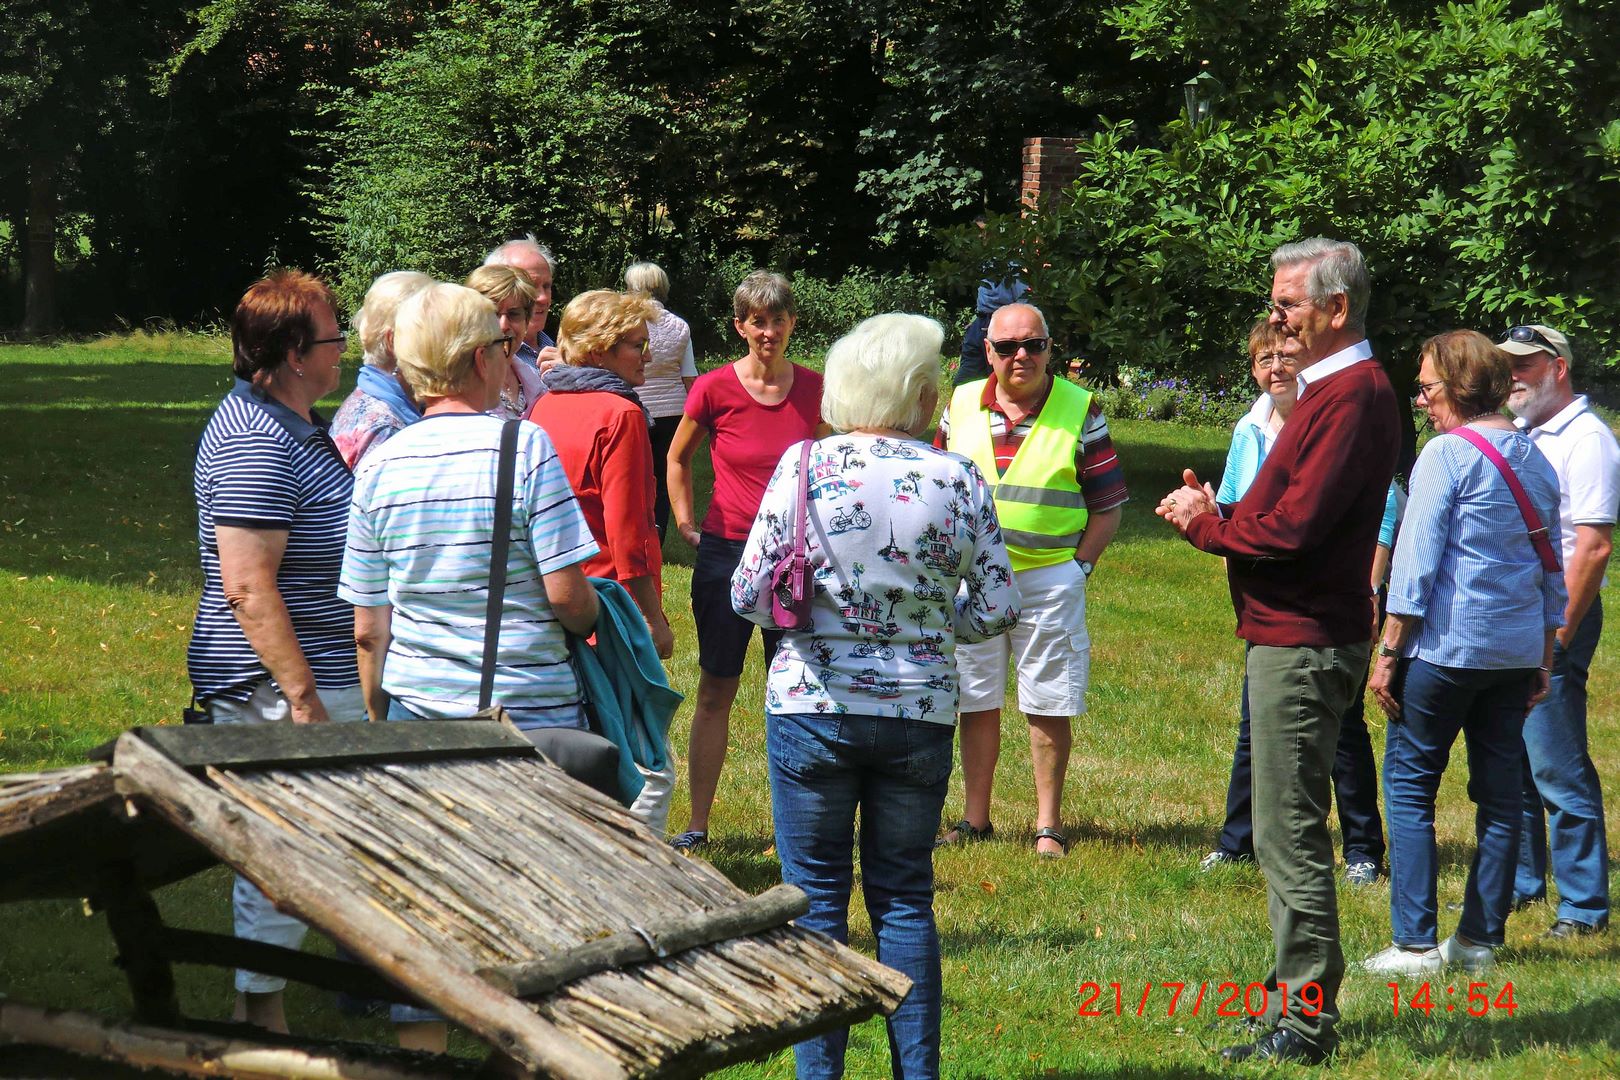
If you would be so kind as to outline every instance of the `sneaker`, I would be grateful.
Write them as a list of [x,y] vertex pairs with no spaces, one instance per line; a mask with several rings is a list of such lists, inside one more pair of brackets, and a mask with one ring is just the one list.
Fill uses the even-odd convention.
[[1555,940],[1564,940],[1577,937],[1605,933],[1608,928],[1608,917],[1603,917],[1595,924],[1589,924],[1570,919],[1562,918],[1556,920],[1552,927],[1543,934],[1544,938]]
[[1223,865],[1253,864],[1254,860],[1252,856],[1246,856],[1232,853],[1222,849],[1217,849],[1210,852],[1200,860],[1199,868],[1201,872],[1208,873]]
[[1446,967],[1460,967],[1469,972],[1476,973],[1487,971],[1495,965],[1494,951],[1490,946],[1465,943],[1454,935],[1439,943],[1438,951],[1441,959]]
[[1345,871],[1345,880],[1348,885],[1358,887],[1370,886],[1376,883],[1379,877],[1379,872],[1377,864],[1369,861],[1359,861],[1348,864]]
[[1405,976],[1422,974],[1440,971],[1444,965],[1440,949],[1435,948],[1419,951],[1413,951],[1398,945],[1393,944],[1387,948],[1362,962],[1362,969],[1371,974]]
[[683,854],[691,854],[704,847],[709,843],[707,831],[686,831],[669,840],[669,845],[675,850]]

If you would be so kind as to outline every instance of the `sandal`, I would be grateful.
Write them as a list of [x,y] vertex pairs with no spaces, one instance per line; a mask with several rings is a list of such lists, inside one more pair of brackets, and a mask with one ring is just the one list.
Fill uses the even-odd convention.
[[709,839],[706,831],[686,831],[668,841],[670,847],[683,854],[690,854],[708,845]]
[[[1065,857],[1069,850],[1070,844],[1068,838],[1062,833],[1056,829],[1048,827],[1037,830],[1033,837],[1037,844],[1036,854],[1043,858],[1055,859]],[[1061,853],[1053,853],[1039,850],[1038,843],[1041,839],[1049,839],[1059,844],[1062,849]]]
[[981,829],[974,826],[965,818],[957,823],[943,836],[936,840],[934,848],[956,846],[990,840],[994,834],[993,824],[988,823]]

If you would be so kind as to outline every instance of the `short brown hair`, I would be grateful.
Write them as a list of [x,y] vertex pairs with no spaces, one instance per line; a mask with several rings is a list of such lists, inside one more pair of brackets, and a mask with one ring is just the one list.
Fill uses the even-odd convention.
[[318,277],[298,270],[282,268],[249,286],[232,315],[233,370],[238,377],[250,381],[262,373],[271,372],[285,362],[288,351],[304,353],[316,338],[315,315],[320,305],[325,305],[337,317],[337,302],[331,289]]
[[1506,402],[1513,386],[1510,358],[1483,334],[1470,330],[1455,330],[1434,336],[1424,342],[1420,355],[1431,358],[1437,376],[1463,418],[1499,411]]
[[1248,334],[1248,354],[1252,363],[1263,351],[1274,351],[1286,339],[1281,327],[1272,323],[1267,315],[1255,321]]
[[757,269],[745,278],[734,293],[734,315],[738,321],[746,320],[755,313],[786,315],[791,318],[796,317],[796,303],[792,289],[786,277],[778,273]]

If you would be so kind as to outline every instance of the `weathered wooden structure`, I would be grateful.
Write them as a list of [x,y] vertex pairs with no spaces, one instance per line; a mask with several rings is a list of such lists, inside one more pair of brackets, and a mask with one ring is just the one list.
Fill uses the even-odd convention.
[[[706,863],[676,854],[618,805],[563,775],[510,726],[491,720],[415,724],[137,728],[106,749],[107,763],[0,780],[0,900],[81,895],[106,912],[136,1004],[135,1024],[122,1025],[0,1001],[0,1040],[46,1042],[119,1060],[202,1075],[419,1076],[465,1074],[465,1064],[268,1041],[180,1017],[170,965],[176,962],[239,966],[369,997],[426,1003],[491,1046],[489,1067],[529,1075],[592,1078],[687,1076],[771,1051],[820,1031],[892,1011],[910,987],[905,977],[788,920],[804,911],[803,894],[785,885],[750,898]],[[360,959],[356,963],[163,925],[149,891],[223,860],[256,884],[282,908],[323,931]]]

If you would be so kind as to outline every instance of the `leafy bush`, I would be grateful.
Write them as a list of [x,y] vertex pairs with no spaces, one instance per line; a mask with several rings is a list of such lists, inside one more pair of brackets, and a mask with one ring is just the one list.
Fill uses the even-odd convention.
[[1211,388],[1183,378],[1172,377],[1152,380],[1138,380],[1115,386],[1091,386],[1092,391],[1107,418],[1172,422],[1194,426],[1230,428],[1252,407],[1253,395],[1246,389]]

